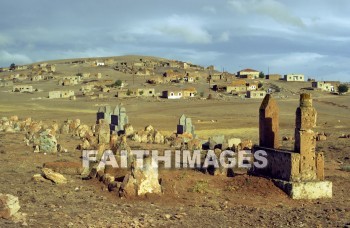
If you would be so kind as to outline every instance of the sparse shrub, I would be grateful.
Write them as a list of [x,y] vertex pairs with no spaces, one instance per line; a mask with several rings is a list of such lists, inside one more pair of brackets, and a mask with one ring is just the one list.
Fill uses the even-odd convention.
[[348,85],[344,84],[340,84],[338,87],[339,94],[343,94],[347,92],[348,92],[349,88],[348,89]]
[[197,181],[193,187],[189,189],[189,192],[200,193],[207,193],[208,191],[208,181],[200,180],[198,181]]
[[203,99],[204,95],[204,92],[202,92],[204,91],[200,92],[200,97],[202,97]]
[[126,96],[130,96],[131,95],[131,91],[129,89],[126,94],[128,95]]
[[122,85],[122,81],[121,80],[117,80],[114,84],[116,87],[120,87]]
[[265,77],[265,76],[264,72],[260,72],[259,74],[259,78],[264,79]]
[[345,165],[340,168],[342,171],[350,172],[350,165]]
[[14,70],[16,67],[15,63],[12,63],[9,68],[10,70]]

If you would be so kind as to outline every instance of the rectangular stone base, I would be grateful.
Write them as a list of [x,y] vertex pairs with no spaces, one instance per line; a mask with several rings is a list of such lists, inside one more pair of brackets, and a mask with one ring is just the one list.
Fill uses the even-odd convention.
[[332,182],[328,181],[321,181],[299,182],[289,182],[281,180],[277,180],[275,179],[273,180],[275,184],[275,185],[282,189],[285,192],[293,199],[304,199],[311,200],[325,198],[332,198]]

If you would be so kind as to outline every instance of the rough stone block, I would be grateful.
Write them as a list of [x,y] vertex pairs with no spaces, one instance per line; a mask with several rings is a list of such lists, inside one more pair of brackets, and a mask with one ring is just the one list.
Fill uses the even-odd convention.
[[274,183],[280,188],[288,194],[292,199],[305,200],[312,200],[326,198],[332,198],[332,182],[328,181],[321,181],[299,182],[288,182],[280,180],[274,180]]
[[9,219],[15,214],[19,211],[20,207],[18,197],[8,194],[0,194],[0,218]]

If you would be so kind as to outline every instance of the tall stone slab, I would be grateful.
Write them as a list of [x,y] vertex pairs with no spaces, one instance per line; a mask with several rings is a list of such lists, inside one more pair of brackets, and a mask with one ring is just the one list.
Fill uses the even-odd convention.
[[302,179],[307,180],[312,180],[317,179],[316,170],[316,137],[315,133],[312,129],[316,126],[317,114],[316,110],[312,105],[312,99],[310,94],[300,94],[300,105],[296,111],[296,118],[295,141],[295,152],[300,154],[300,170]]
[[259,112],[259,128],[260,146],[262,147],[278,149],[280,147],[279,134],[279,110],[277,104],[271,95],[272,94],[267,94],[264,99],[260,107]]

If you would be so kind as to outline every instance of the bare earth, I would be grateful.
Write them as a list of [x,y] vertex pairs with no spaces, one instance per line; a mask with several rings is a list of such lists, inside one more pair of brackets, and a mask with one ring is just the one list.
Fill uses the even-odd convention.
[[[161,196],[153,195],[132,199],[120,199],[115,192],[108,192],[106,186],[96,180],[82,180],[80,175],[65,175],[69,181],[66,185],[56,185],[48,183],[35,183],[31,179],[34,174],[39,173],[44,163],[52,161],[71,161],[80,162],[81,151],[75,149],[81,140],[61,135],[58,141],[68,149],[68,153],[49,154],[33,153],[33,148],[27,147],[23,141],[24,133],[8,133],[0,132],[0,192],[14,195],[19,197],[21,212],[27,214],[27,226],[32,227],[200,227],[236,227],[241,226],[278,227],[339,227],[350,226],[350,172],[342,171],[341,166],[350,165],[350,139],[338,138],[343,134],[350,134],[350,102],[349,95],[337,96],[322,92],[311,91],[314,98],[314,105],[318,113],[318,125],[315,131],[324,132],[330,135],[326,141],[317,142],[317,150],[325,152],[326,163],[325,167],[326,179],[333,182],[333,198],[325,200],[303,201],[290,199],[269,180],[248,175],[242,170],[235,177],[213,176],[192,170],[160,170],[164,192]],[[126,107],[130,122],[137,131],[149,124],[168,136],[176,130],[176,125],[180,116],[184,114],[191,117],[200,138],[206,139],[210,136],[219,134],[250,140],[258,144],[258,110],[262,100],[249,100],[226,95],[221,98],[208,100],[198,98],[189,100],[169,100],[158,98],[143,98],[117,99],[113,91],[106,94],[107,98],[93,100],[87,97],[77,96],[77,100],[47,99],[48,91],[55,89],[65,90],[72,89],[78,94],[79,86],[64,88],[57,85],[57,81],[27,82],[44,91],[31,94],[7,92],[12,88],[0,88],[0,117],[16,115],[22,118],[31,117],[35,120],[50,124],[56,121],[60,125],[64,120],[80,118],[83,124],[93,125],[96,120],[96,110],[103,105],[115,105],[121,103]],[[280,122],[281,136],[293,136],[294,132],[295,111],[298,105],[300,88],[310,87],[309,83],[294,83],[274,82],[285,90],[275,95],[280,109]],[[114,81],[120,78],[131,83],[130,76],[119,73],[110,68],[94,69],[91,69],[102,73],[106,78]],[[17,227],[21,225],[0,218],[0,227]],[[72,66],[62,66],[59,70],[61,75],[76,71]],[[205,82],[196,86],[198,91],[209,93]],[[285,148],[292,148],[294,142],[283,142]],[[145,78],[136,78],[136,84],[143,85]],[[156,91],[161,91],[166,85],[155,85]]]

